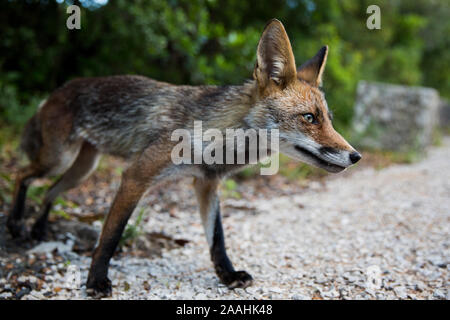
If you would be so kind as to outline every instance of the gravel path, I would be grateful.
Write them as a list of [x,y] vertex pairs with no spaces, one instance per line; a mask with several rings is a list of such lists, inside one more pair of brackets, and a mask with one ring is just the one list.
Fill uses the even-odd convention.
[[[431,149],[426,159],[413,165],[395,165],[378,171],[372,168],[366,168],[328,179],[324,183],[314,182],[305,190],[296,195],[256,201],[243,208],[237,200],[224,202],[224,228],[229,255],[237,269],[244,269],[254,276],[255,281],[252,287],[231,291],[219,284],[210,261],[206,242],[198,215],[194,210],[178,211],[175,218],[168,214],[150,215],[144,228],[146,232],[159,232],[189,241],[186,245],[163,251],[161,257],[151,258],[128,257],[113,259],[109,275],[113,283],[113,299],[321,299],[450,299],[450,249],[450,138],[446,137],[441,147]],[[40,292],[33,288],[23,294],[23,299],[50,298],[87,298],[82,286],[80,290],[65,289],[65,276],[69,259],[71,266],[79,266],[81,270],[81,284],[85,283],[90,258],[72,253],[70,249],[60,248],[63,259],[48,268],[45,282],[40,285]],[[7,298],[13,295],[1,289],[9,287],[6,276],[0,280],[0,297]],[[41,281],[31,275],[18,280],[27,283]],[[28,254],[28,259],[34,259],[36,254]]]

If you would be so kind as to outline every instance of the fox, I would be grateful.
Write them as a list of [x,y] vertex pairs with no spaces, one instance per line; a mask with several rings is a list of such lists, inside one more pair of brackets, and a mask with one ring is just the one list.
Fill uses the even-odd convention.
[[[53,202],[59,194],[75,187],[88,178],[94,171],[102,153],[126,159],[127,165],[122,174],[120,185],[104,222],[101,233],[93,253],[86,285],[87,293],[96,298],[111,296],[112,288],[108,275],[109,264],[129,219],[144,193],[155,189],[164,182],[177,180],[182,177],[191,177],[213,265],[219,280],[229,288],[244,288],[252,284],[253,278],[248,272],[235,269],[226,252],[219,199],[219,186],[224,177],[245,168],[248,164],[220,164],[216,163],[174,164],[171,160],[172,150],[177,142],[171,139],[171,133],[178,128],[192,129],[195,121],[202,121],[203,128],[231,129],[277,129],[279,133],[279,151],[294,159],[335,173],[340,172],[359,161],[363,157],[332,127],[333,118],[321,89],[322,79],[329,48],[324,46],[310,59],[297,68],[291,44],[283,24],[278,19],[272,19],[265,26],[256,49],[256,61],[252,78],[241,85],[211,86],[175,85],[136,75],[126,75],[73,79],[54,91],[39,107],[37,112],[27,123],[23,132],[21,146],[29,159],[29,164],[18,171],[15,183],[12,206],[7,221],[8,229],[13,238],[30,237],[37,240],[45,239],[48,226],[48,218]],[[38,217],[29,232],[24,226],[23,219],[27,188],[34,179],[54,175],[60,176],[46,193]],[[248,146],[241,152],[246,153]]]

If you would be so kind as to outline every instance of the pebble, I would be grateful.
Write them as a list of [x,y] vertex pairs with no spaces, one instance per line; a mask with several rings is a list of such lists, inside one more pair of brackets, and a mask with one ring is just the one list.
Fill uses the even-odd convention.
[[446,296],[442,290],[438,289],[435,289],[433,293],[433,297],[437,298],[438,299],[446,299]]
[[9,298],[13,296],[11,292],[3,292],[5,293],[0,293],[0,299],[5,299]]
[[291,299],[294,300],[309,300],[312,298],[309,296],[299,294],[295,294],[291,296]]
[[59,252],[60,253],[71,251],[72,247],[71,245],[66,244],[62,242],[55,241],[52,241],[48,242],[43,242],[39,244],[27,252],[30,253],[44,253],[47,255],[47,259],[51,259],[51,252],[55,251],[55,250]]
[[394,288],[394,291],[398,298],[399,297],[401,299],[406,299],[407,297],[407,293],[405,287],[401,287],[399,286]]

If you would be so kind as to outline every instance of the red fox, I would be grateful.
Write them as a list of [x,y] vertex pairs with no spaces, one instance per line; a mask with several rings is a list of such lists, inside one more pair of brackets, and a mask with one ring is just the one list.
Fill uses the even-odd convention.
[[362,156],[333,129],[332,118],[323,94],[319,88],[327,59],[328,46],[321,48],[315,56],[297,69],[289,39],[281,22],[275,19],[266,25],[257,47],[257,58],[252,80],[240,86],[177,86],[140,76],[117,76],[74,79],[53,92],[26,125],[22,139],[22,148],[30,158],[30,164],[19,172],[16,181],[12,209],[8,217],[7,226],[14,238],[26,235],[22,219],[27,188],[33,179],[49,175],[62,174],[45,195],[40,215],[31,230],[31,237],[40,240],[45,236],[50,208],[57,195],[78,185],[94,171],[101,154],[109,154],[128,159],[129,167],[123,172],[121,184],[105,221],[98,244],[94,252],[86,286],[89,294],[96,297],[111,296],[111,283],[107,276],[109,263],[128,220],[146,189],[157,187],[161,182],[185,176],[193,176],[195,190],[213,264],[220,280],[230,288],[244,288],[252,283],[252,278],[246,271],[236,271],[226,253],[220,213],[218,186],[221,179],[231,172],[244,168],[247,164],[174,164],[170,154],[176,142],[171,140],[171,133],[178,128],[192,129],[194,121],[201,121],[205,128],[268,129],[279,130],[279,151],[293,158],[332,172],[339,172],[360,160]]

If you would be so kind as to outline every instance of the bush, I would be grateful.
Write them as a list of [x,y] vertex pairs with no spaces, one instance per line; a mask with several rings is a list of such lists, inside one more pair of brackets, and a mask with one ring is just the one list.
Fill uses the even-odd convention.
[[20,95],[18,88],[13,85],[0,81],[0,122],[4,125],[8,125],[17,128],[22,127],[25,123],[36,111],[37,107],[42,99],[42,97],[34,96],[27,97],[27,95]]

